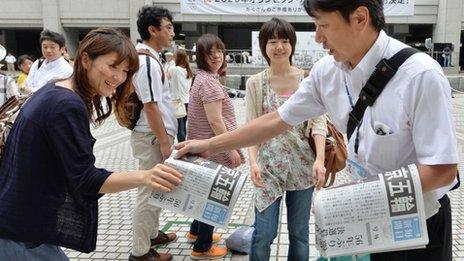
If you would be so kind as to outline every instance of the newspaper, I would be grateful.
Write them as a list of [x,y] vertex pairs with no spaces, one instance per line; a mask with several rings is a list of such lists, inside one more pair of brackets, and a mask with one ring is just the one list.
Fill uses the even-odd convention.
[[410,165],[399,169],[379,174],[354,183],[326,189],[319,191],[314,197],[316,242],[317,249],[325,257],[343,256],[366,253],[394,251],[406,249],[423,248],[428,242],[428,238],[421,185],[418,171],[416,165]]
[[197,156],[186,156],[181,159],[177,160],[172,157],[168,158],[164,163],[174,168],[183,174],[183,180],[180,186],[174,191],[168,193],[153,191],[148,201],[149,205],[154,205],[195,219],[213,226],[226,228],[232,213],[235,204],[246,180],[246,176],[240,172],[221,165]]

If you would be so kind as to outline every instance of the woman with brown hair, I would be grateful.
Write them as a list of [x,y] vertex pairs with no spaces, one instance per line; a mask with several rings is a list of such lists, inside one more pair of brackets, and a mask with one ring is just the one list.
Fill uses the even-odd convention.
[[71,78],[53,83],[49,83],[35,93],[23,107],[9,135],[0,168],[0,256],[7,260],[68,260],[60,246],[88,253],[95,250],[96,245],[98,218],[98,200],[104,193],[113,193],[141,186],[149,186],[156,190],[171,191],[181,182],[181,174],[164,165],[158,165],[148,171],[114,172],[95,167],[95,157],[92,150],[95,141],[90,131],[89,124],[100,125],[114,110],[123,121],[128,120],[124,112],[124,102],[131,89],[132,76],[138,69],[138,58],[135,48],[127,37],[117,30],[108,28],[101,28],[90,31],[79,45],[73,74]]
[[[170,80],[171,86],[172,100],[175,102],[182,102],[185,106],[186,110],[188,111],[189,92],[193,77],[193,73],[189,65],[189,58],[187,53],[185,50],[178,48],[174,54],[175,66],[170,67],[167,76]],[[187,116],[177,119],[178,123],[178,131],[177,136],[178,142],[185,141],[186,135],[186,128]]]
[[[237,128],[233,104],[224,87],[218,82],[218,75],[225,66],[225,47],[222,41],[217,36],[210,34],[205,34],[199,38],[196,44],[196,59],[198,70],[195,80],[190,91],[187,131],[187,139],[207,139],[233,130]],[[192,259],[212,258],[219,258],[227,255],[227,249],[212,244],[220,239],[219,235],[213,234],[214,227],[204,223],[194,220],[187,235],[190,242],[194,242],[193,250],[191,256]],[[229,167],[234,168],[240,165],[244,160],[242,153],[238,150],[231,150],[231,151],[209,155],[208,159]]]

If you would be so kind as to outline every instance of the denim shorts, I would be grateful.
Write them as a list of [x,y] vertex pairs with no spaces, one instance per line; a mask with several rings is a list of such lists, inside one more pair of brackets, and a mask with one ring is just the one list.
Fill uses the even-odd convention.
[[56,261],[68,261],[69,259],[65,254],[60,247],[55,245],[43,244],[29,243],[16,241],[0,238],[0,256],[2,261],[14,261],[18,260],[37,261],[47,261],[51,260]]

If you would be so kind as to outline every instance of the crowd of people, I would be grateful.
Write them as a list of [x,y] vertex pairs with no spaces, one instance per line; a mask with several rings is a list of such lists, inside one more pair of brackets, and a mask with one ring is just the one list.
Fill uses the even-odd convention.
[[16,95],[25,94],[29,94],[36,91],[49,82],[54,82],[63,79],[69,78],[73,72],[73,68],[70,60],[66,60],[64,56],[67,55],[65,38],[59,33],[48,30],[43,30],[40,35],[39,43],[40,42],[42,57],[34,61],[29,55],[25,54],[16,58],[10,54],[5,57],[8,67],[8,71],[14,71],[14,63],[17,62],[20,73],[16,80],[9,76],[5,75],[0,75],[4,79],[2,89],[0,100],[0,106],[9,98]]
[[[388,36],[383,30],[385,23],[381,0],[368,1],[350,0],[350,4],[333,0],[306,0],[303,4],[308,14],[315,19],[317,39],[330,53],[314,65],[309,75],[291,64],[297,40],[294,27],[284,19],[273,18],[263,24],[259,33],[260,49],[268,64],[265,70],[251,77],[246,84],[246,104],[247,124],[238,128],[233,104],[220,80],[227,70],[226,47],[218,35],[204,34],[195,42],[195,60],[198,69],[195,74],[190,67],[187,51],[180,49],[164,54],[168,61],[163,66],[160,53],[171,46],[174,35],[173,17],[167,9],[153,5],[143,7],[138,11],[137,28],[142,40],[134,46],[127,37],[117,29],[99,28],[90,31],[80,43],[74,60],[64,58],[66,45],[63,35],[45,29],[39,36],[43,57],[34,61],[27,54],[18,58],[18,65],[22,72],[13,93],[6,92],[3,99],[22,93],[33,93],[21,110],[9,135],[0,166],[0,256],[7,260],[68,260],[60,246],[91,253],[96,247],[98,216],[98,199],[105,194],[138,188],[132,219],[132,250],[128,260],[172,260],[172,254],[157,252],[154,247],[171,243],[184,235],[193,245],[191,259],[212,259],[226,257],[228,249],[215,243],[222,239],[212,226],[197,220],[193,220],[187,235],[159,231],[159,218],[162,210],[147,203],[152,190],[170,192],[182,183],[182,174],[163,164],[174,148],[178,150],[177,158],[188,153],[200,154],[213,161],[235,169],[246,161],[241,148],[248,147],[251,179],[255,187],[254,198],[255,219],[249,260],[269,260],[271,244],[278,234],[280,204],[284,196],[287,209],[289,239],[288,260],[309,260],[309,223],[312,193],[322,187],[325,179],[324,153],[327,130],[326,113],[340,131],[346,132],[350,112],[362,88],[380,60],[391,56],[407,46]],[[412,163],[418,164],[423,191],[434,191],[441,208],[438,213],[426,220],[430,241],[426,248],[393,252],[371,254],[371,260],[451,260],[451,207],[446,193],[456,182],[458,153],[450,100],[450,86],[439,65],[429,56],[420,53],[414,55],[405,62],[373,106],[369,107],[356,129],[355,138],[349,140],[349,158],[370,173],[384,172]],[[100,125],[114,112],[121,125],[128,126],[130,118],[126,110],[127,97],[134,90],[142,105],[142,110],[131,133],[130,141],[134,158],[138,160],[138,170],[122,172],[95,167],[94,141],[89,124]],[[393,130],[387,135],[379,135],[372,131],[372,124],[379,120]],[[174,102],[186,107],[186,115],[177,118]],[[307,141],[308,135],[314,136],[316,150],[312,151]]]

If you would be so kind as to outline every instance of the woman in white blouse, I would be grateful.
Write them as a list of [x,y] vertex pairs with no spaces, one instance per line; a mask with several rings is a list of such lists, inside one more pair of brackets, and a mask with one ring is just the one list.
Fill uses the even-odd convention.
[[[186,111],[188,107],[189,95],[189,90],[192,83],[193,75],[192,71],[189,65],[189,58],[185,50],[178,48],[174,54],[175,64],[177,66],[170,67],[167,76],[170,81],[172,90],[172,97],[173,101],[180,101],[185,104]],[[185,141],[186,133],[186,126],[187,116],[178,119],[178,132],[177,136],[178,142]]]

